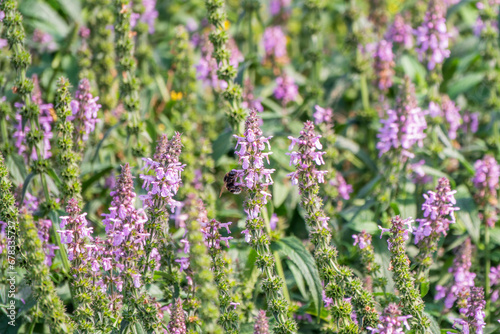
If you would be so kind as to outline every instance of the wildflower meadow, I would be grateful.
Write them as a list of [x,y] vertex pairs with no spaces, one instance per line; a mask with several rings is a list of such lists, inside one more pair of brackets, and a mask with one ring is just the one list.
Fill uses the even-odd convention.
[[500,333],[500,229],[499,222],[500,142],[500,0],[0,0],[0,334],[174,334],[195,333],[290,334],[294,333],[395,334]]

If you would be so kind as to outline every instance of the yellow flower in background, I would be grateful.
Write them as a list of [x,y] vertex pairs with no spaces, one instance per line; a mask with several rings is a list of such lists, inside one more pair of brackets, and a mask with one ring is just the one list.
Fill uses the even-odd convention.
[[387,3],[387,8],[390,14],[393,15],[399,12],[400,12],[401,9],[403,4],[403,0],[388,0]]
[[170,96],[173,101],[177,101],[182,99],[183,95],[182,92],[179,92],[171,91]]
[[228,30],[229,29],[231,25],[229,21],[227,19],[224,23],[224,30]]

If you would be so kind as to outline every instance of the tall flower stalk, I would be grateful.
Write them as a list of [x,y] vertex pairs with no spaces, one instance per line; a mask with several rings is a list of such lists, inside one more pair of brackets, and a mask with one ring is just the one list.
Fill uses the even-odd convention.
[[207,212],[202,201],[197,198],[195,194],[189,194],[184,206],[187,209],[188,219],[186,226],[187,241],[189,249],[189,268],[194,288],[194,294],[192,303],[195,307],[196,314],[201,322],[202,330],[205,333],[221,333],[222,329],[217,323],[219,316],[219,310],[217,300],[217,290],[214,284],[214,274],[211,270],[211,263],[207,248],[202,231],[202,227],[207,225],[208,221]]
[[72,110],[72,115],[67,119],[75,124],[73,139],[75,147],[75,151],[82,154],[85,143],[89,138],[90,133],[94,132],[96,124],[100,121],[97,117],[98,112],[101,108],[101,105],[97,103],[100,97],[93,97],[90,91],[91,91],[90,83],[88,79],[84,78],[79,83],[78,88],[75,93],[75,99],[72,100],[70,105]]
[[78,163],[78,157],[73,149],[74,145],[73,138],[74,125],[68,119],[72,114],[70,105],[71,99],[69,89],[69,83],[66,78],[61,77],[58,82],[58,86],[55,97],[55,110],[57,117],[57,121],[55,127],[57,131],[57,137],[58,153],[56,157],[60,168],[60,174],[62,181],[60,184],[60,191],[65,202],[71,198],[75,198],[81,201],[81,183],[79,180],[80,169]]
[[136,75],[136,69],[137,65],[134,56],[134,41],[132,37],[131,26],[130,22],[132,10],[130,0],[115,0],[115,38],[116,52],[118,60],[118,68],[121,73],[120,80],[120,94],[123,105],[127,112],[127,131],[128,139],[134,138],[130,146],[133,157],[141,157],[145,156],[146,147],[140,139],[140,135],[143,126],[140,113],[140,105],[139,96],[140,80]]
[[136,209],[134,205],[136,195],[134,191],[133,181],[129,165],[125,164],[120,175],[117,180],[116,186],[110,194],[113,198],[108,213],[102,214],[104,217],[103,222],[106,232],[106,239],[101,249],[96,255],[92,266],[94,271],[104,272],[104,280],[101,285],[111,292],[116,292],[112,302],[113,309],[120,309],[123,305],[128,307],[122,312],[124,321],[131,325],[140,321],[148,332],[159,329],[161,325],[156,304],[152,302],[148,294],[141,289],[144,285],[143,274],[140,259],[145,256],[144,247],[146,240],[150,235],[145,229],[145,224],[148,220],[144,209]]
[[457,191],[452,191],[449,180],[445,178],[440,178],[435,192],[431,191],[424,195],[425,201],[422,205],[422,209],[424,212],[424,219],[417,219],[419,225],[414,233],[415,237],[415,243],[420,251],[417,257],[419,261],[419,267],[417,275],[417,280],[422,281],[427,277],[429,268],[433,263],[433,256],[437,249],[439,239],[441,235],[446,236],[449,229],[449,225],[455,223],[454,211],[460,210],[456,206],[456,201],[454,195]]
[[353,275],[352,271],[339,265],[337,261],[337,251],[331,243],[332,234],[328,223],[330,219],[324,214],[322,201],[319,195],[319,183],[324,183],[324,177],[327,172],[317,170],[316,165],[324,164],[323,157],[326,152],[318,151],[323,148],[319,140],[320,136],[314,133],[314,124],[307,120],[299,138],[288,137],[293,141],[288,149],[292,150],[294,146],[298,145],[298,150],[290,153],[290,164],[296,166],[296,171],[290,174],[293,184],[298,185],[301,195],[301,203],[306,213],[306,222],[310,228],[310,240],[315,245],[314,255],[316,263],[325,287],[325,296],[333,300],[332,314],[336,323],[343,328],[350,329],[346,332],[358,332],[358,325],[352,321],[350,312],[344,312],[351,308],[346,306],[345,298],[352,297],[351,302],[354,307],[359,320],[359,326],[364,329],[368,326],[376,327],[378,322],[378,315],[376,311],[373,296],[365,290],[360,280]]
[[373,291],[376,287],[385,289],[387,283],[387,279],[379,276],[380,265],[376,263],[375,258],[375,253],[374,248],[372,245],[372,236],[363,230],[362,232],[357,235],[353,235],[354,240],[354,246],[357,246],[361,255],[361,261],[363,265],[363,270],[365,275],[365,286],[369,291]]
[[173,199],[180,187],[181,183],[181,174],[185,166],[179,162],[179,158],[182,147],[180,133],[176,133],[170,141],[166,135],[162,135],[158,141],[155,153],[152,160],[151,158],[143,159],[145,162],[146,174],[141,174],[140,177],[143,181],[143,188],[147,189],[147,194],[139,196],[143,201],[148,214],[148,219],[145,223],[145,229],[149,235],[145,243],[145,259],[143,275],[148,282],[151,278],[152,270],[156,268],[160,265],[160,257],[163,255],[171,273],[171,266],[173,261],[172,244],[172,239],[168,222],[171,213],[174,213],[176,208],[180,207],[180,202]]
[[111,0],[91,0],[83,2],[88,11],[88,28],[89,32],[88,41],[88,45],[92,51],[91,67],[94,72],[99,74],[95,78],[99,91],[100,101],[103,106],[104,111],[108,111],[116,106],[116,92],[113,88],[117,74],[115,63],[115,48],[112,37],[113,31],[108,27],[114,23],[114,17],[112,9]]
[[485,267],[485,294],[488,302],[486,309],[489,314],[490,298],[491,289],[490,284],[491,253],[490,246],[490,230],[494,227],[496,222],[498,219],[498,195],[500,172],[500,167],[496,160],[493,156],[487,155],[481,160],[477,160],[474,165],[476,172],[472,180],[476,190],[475,199],[479,206],[480,212],[480,217],[484,223],[484,236],[486,264]]
[[22,258],[24,259],[22,266],[26,269],[25,279],[29,284],[32,290],[33,296],[37,306],[32,323],[32,329],[38,319],[44,318],[51,329],[53,333],[65,333],[72,332],[74,325],[65,313],[64,304],[58,296],[50,275],[49,269],[45,263],[45,253],[42,247],[42,243],[39,237],[37,229],[31,217],[26,216],[19,220],[15,199],[11,192],[12,185],[8,177],[8,171],[5,166],[3,157],[0,153],[0,221],[6,223],[9,231],[15,232],[13,234],[9,233],[9,237],[16,236],[13,240],[17,243],[16,248],[19,255],[18,260]]
[[248,194],[244,204],[244,208],[247,215],[246,222],[245,239],[257,253],[256,263],[264,276],[262,286],[267,298],[268,307],[277,321],[275,333],[294,333],[296,329],[296,324],[288,314],[288,303],[284,297],[283,290],[283,283],[278,275],[273,255],[270,249],[270,237],[265,231],[264,222],[261,211],[271,196],[267,188],[274,183],[271,176],[275,169],[265,169],[264,162],[272,152],[264,152],[266,144],[270,150],[269,137],[264,137],[259,125],[259,119],[255,110],[251,110],[245,122],[245,131],[243,135],[235,135],[237,141],[236,150],[242,169],[236,170],[238,184],[246,190]]
[[[47,150],[50,144],[49,138],[44,138],[44,132],[40,125],[40,109],[38,104],[34,100],[32,96],[34,85],[33,81],[28,78],[26,74],[28,68],[31,63],[31,55],[25,48],[25,32],[22,17],[17,8],[17,2],[14,0],[5,0],[0,3],[0,11],[4,13],[3,22],[6,28],[3,33],[7,38],[9,46],[13,54],[11,58],[11,63],[16,72],[17,78],[13,90],[19,95],[22,102],[21,111],[22,118],[26,120],[30,127],[30,131],[27,135],[27,141],[30,151],[37,156],[30,166],[33,173],[40,175],[40,180],[45,198],[46,206],[50,211],[59,207],[57,203],[50,195],[46,175],[49,166],[46,155],[51,153]],[[64,251],[54,224],[52,223],[51,234],[60,250],[64,268],[67,274],[70,268],[66,253]]]
[[222,248],[224,244],[229,248],[229,241],[233,237],[222,237],[220,230],[224,227],[229,235],[231,232],[229,228],[231,222],[223,224],[212,218],[208,223],[202,225],[202,231],[207,248],[212,260],[211,265],[215,281],[218,287],[219,297],[220,313],[219,322],[227,333],[239,333],[238,313],[235,310],[238,303],[233,300],[230,283],[228,277],[228,262],[225,257],[225,253]]
[[218,66],[217,75],[219,79],[226,82],[227,86],[222,94],[228,105],[228,120],[232,127],[241,132],[240,128],[245,115],[245,111],[241,106],[242,90],[241,86],[234,81],[237,73],[237,68],[230,64],[231,52],[227,45],[229,37],[225,28],[225,24],[227,17],[224,6],[224,0],[205,0],[208,21],[212,24],[215,29],[210,34],[210,39],[214,48],[212,56],[216,59]]
[[[92,235],[93,228],[88,226],[86,218],[86,213],[82,213],[77,199],[71,197],[67,202],[66,212],[69,215],[60,217],[62,222],[60,227],[65,229],[58,231],[61,235],[62,242],[68,246],[68,257],[72,264],[71,272],[70,273],[73,279],[71,283],[71,288],[74,295],[74,299],[76,303],[75,310],[73,314],[78,330],[85,332],[91,332],[95,331],[95,324],[99,322],[98,317],[94,316],[94,312],[103,310],[98,306],[101,300],[106,300],[99,288],[94,284],[89,253],[89,247],[94,239]],[[104,314],[109,317],[109,312]]]
[[390,229],[385,229],[381,228],[383,232],[389,232],[390,234],[388,241],[389,250],[391,254],[391,265],[390,269],[394,274],[395,285],[400,294],[400,299],[402,306],[402,312],[412,316],[410,321],[413,329],[419,334],[425,334],[429,331],[430,321],[424,313],[424,303],[420,295],[419,289],[415,285],[415,279],[410,270],[410,261],[406,253],[405,243],[409,238],[409,233],[413,231],[412,225],[413,221],[410,219],[403,220],[397,215],[392,221],[392,225]]

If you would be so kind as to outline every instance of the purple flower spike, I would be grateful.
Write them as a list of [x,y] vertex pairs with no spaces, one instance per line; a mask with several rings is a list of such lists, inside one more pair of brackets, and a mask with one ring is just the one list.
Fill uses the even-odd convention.
[[270,61],[274,60],[275,62],[283,65],[289,63],[286,46],[287,44],[287,39],[285,34],[280,26],[272,26],[267,28],[264,32],[262,39],[263,46],[265,51],[265,56],[264,61]]
[[274,91],[274,96],[276,99],[281,101],[283,106],[286,106],[290,101],[295,101],[298,96],[298,87],[290,76],[284,74],[281,76],[276,78],[276,83],[277,85]]
[[471,260],[472,254],[472,247],[470,239],[466,239],[464,243],[460,248],[453,262],[453,264],[448,271],[452,274],[454,278],[453,282],[450,286],[446,287],[438,285],[436,288],[435,300],[439,300],[444,298],[444,304],[447,309],[451,309],[458,298],[457,304],[463,304],[467,298],[467,294],[474,285],[474,279],[477,275],[470,271],[472,264]]
[[493,227],[498,219],[498,209],[496,205],[498,201],[498,195],[500,171],[500,167],[494,157],[487,154],[482,160],[477,160],[474,166],[476,171],[475,175],[472,180],[476,191],[475,197],[476,201],[480,206],[480,217],[489,227]]
[[475,187],[478,192],[476,195],[482,198],[488,197],[497,198],[497,194],[499,187],[500,167],[496,160],[493,156],[487,155],[481,160],[477,160],[474,165],[476,172],[472,180]]
[[293,141],[289,148],[292,149],[296,144],[298,147],[298,151],[294,151],[285,154],[290,155],[290,165],[296,165],[296,171],[287,175],[292,178],[292,184],[299,184],[299,179],[303,179],[306,186],[312,185],[325,182],[324,175],[329,171],[320,171],[316,169],[316,165],[321,165],[325,163],[322,156],[326,153],[322,151],[316,151],[323,148],[319,140],[321,136],[314,133],[314,124],[310,121],[304,122],[304,128],[300,133],[300,137],[296,139],[292,137],[288,137]]
[[171,316],[171,319],[168,325],[168,333],[177,334],[183,334],[187,333],[186,323],[185,318],[185,313],[183,307],[183,303],[182,301],[179,297],[175,302],[174,308],[173,308]]
[[391,78],[395,75],[394,66],[395,68],[394,56],[392,50],[392,43],[385,40],[381,40],[381,41],[377,43],[375,50],[373,54],[374,62],[374,67],[377,79],[376,80],[377,85],[380,90],[385,91],[391,87],[393,83]]
[[333,126],[333,112],[331,108],[323,108],[316,104],[315,108],[315,112],[313,115],[315,121],[313,122],[317,125],[324,123],[330,126]]
[[456,201],[454,197],[456,190],[451,191],[449,180],[445,178],[440,178],[435,192],[429,190],[427,194],[424,194],[425,202],[422,206],[422,210],[424,211],[424,219],[417,219],[419,226],[415,232],[415,245],[420,243],[420,247],[430,247],[435,241],[436,243],[440,235],[446,236],[450,224],[455,222],[454,211],[458,211],[460,209],[454,205],[456,205]]
[[400,14],[396,14],[393,24],[389,28],[385,36],[386,40],[391,41],[396,44],[402,45],[405,49],[411,49],[413,46],[413,30],[409,24],[405,24],[405,20]]
[[407,320],[413,317],[410,315],[402,316],[398,305],[391,303],[384,311],[380,318],[380,323],[377,328],[366,327],[373,334],[377,333],[382,334],[389,334],[404,333],[406,327],[406,330],[411,330]]
[[415,96],[414,87],[407,76],[404,83],[397,100],[396,109],[387,111],[387,119],[380,121],[383,125],[380,129],[377,135],[379,141],[376,146],[379,150],[379,157],[392,150],[401,150],[401,157],[403,161],[409,158],[413,158],[414,154],[410,151],[416,143],[419,147],[423,147],[423,140],[426,136],[424,130],[428,127],[425,118],[425,113],[419,107]]
[[266,313],[264,310],[260,310],[256,318],[255,324],[254,327],[254,334],[269,334],[269,327],[266,315]]
[[416,50],[419,56],[419,60],[427,62],[427,67],[429,71],[434,70],[437,64],[442,64],[446,58],[450,57],[449,44],[449,39],[450,35],[447,31],[446,20],[444,16],[446,8],[439,0],[431,0],[422,25],[415,30],[415,34],[417,42],[417,46]]
[[101,105],[96,103],[100,97],[93,97],[90,91],[90,83],[88,79],[82,79],[79,84],[78,89],[75,94],[75,99],[71,102],[72,116],[68,117],[68,120],[75,122],[76,143],[83,148],[83,142],[87,141],[89,137],[89,134],[95,130],[95,125],[100,121],[97,117],[97,113],[101,109]]
[[460,329],[457,325],[461,325],[462,333],[477,333],[482,334],[484,329],[486,325],[485,318],[486,318],[484,308],[485,310],[486,304],[484,297],[484,292],[482,287],[472,287],[470,293],[467,298],[464,306],[460,309],[460,313],[464,316],[465,319],[455,319],[453,327],[456,329]]

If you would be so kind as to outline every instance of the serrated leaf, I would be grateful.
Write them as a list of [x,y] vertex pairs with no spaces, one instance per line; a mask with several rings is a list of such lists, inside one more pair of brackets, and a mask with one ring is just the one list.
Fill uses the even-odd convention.
[[437,322],[434,317],[429,314],[430,313],[424,312],[424,314],[430,321],[430,331],[434,334],[441,334],[441,331],[439,326]]
[[288,257],[299,269],[308,285],[311,292],[312,298],[317,310],[318,314],[320,314],[322,306],[322,287],[321,282],[314,258],[312,256],[306,249],[302,243],[298,238],[291,236],[292,237],[287,237],[272,243],[272,247],[280,251],[283,255]]
[[144,329],[144,328],[141,323],[137,322],[136,324],[135,322],[135,333],[140,334],[144,334],[147,332]]
[[286,260],[287,265],[291,272],[294,277],[294,280],[300,292],[304,298],[307,298],[307,293],[305,285],[304,278],[301,271],[299,269],[292,261]]

